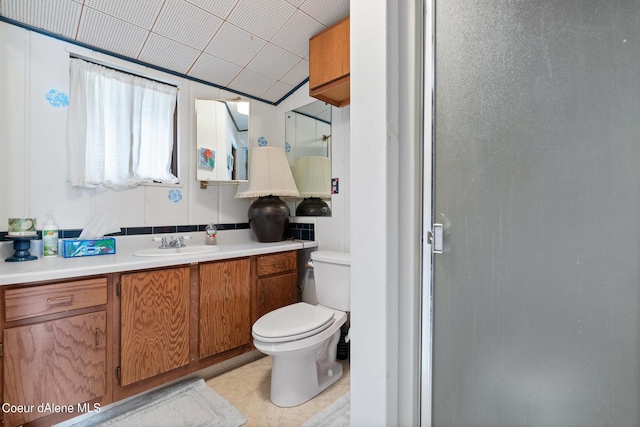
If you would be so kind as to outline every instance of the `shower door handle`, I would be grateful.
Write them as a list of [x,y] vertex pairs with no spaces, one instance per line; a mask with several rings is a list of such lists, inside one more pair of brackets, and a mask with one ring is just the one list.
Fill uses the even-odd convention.
[[432,247],[432,253],[439,254],[443,253],[443,224],[433,224],[433,229],[427,232],[427,241]]

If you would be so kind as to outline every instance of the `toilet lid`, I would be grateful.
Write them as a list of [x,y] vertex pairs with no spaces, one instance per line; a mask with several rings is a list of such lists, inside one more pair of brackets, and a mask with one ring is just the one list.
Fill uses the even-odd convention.
[[334,312],[320,306],[315,306],[305,303],[297,303],[292,305],[286,306],[273,311],[261,317],[253,326],[253,334],[268,342],[280,342],[303,338],[317,333],[329,327],[334,322]]

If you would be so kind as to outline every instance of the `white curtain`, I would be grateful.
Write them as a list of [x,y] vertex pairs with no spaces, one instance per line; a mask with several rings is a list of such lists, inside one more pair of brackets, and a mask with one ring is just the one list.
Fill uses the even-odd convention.
[[70,180],[73,187],[91,188],[99,185],[116,189],[129,188],[145,182],[178,183],[178,178],[171,173],[171,168],[174,134],[174,113],[176,104],[177,88],[77,59],[72,58],[70,76],[70,105],[67,125],[70,160]]

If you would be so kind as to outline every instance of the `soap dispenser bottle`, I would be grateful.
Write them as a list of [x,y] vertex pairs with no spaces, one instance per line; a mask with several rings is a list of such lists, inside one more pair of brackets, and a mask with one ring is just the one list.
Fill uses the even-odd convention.
[[205,230],[206,234],[205,240],[205,244],[210,245],[216,245],[217,243],[217,230],[216,226],[212,223],[210,223],[206,228]]
[[49,213],[48,216],[49,217],[43,228],[42,232],[43,244],[43,258],[52,258],[58,256],[58,246],[59,232],[58,228],[54,222],[52,214]]

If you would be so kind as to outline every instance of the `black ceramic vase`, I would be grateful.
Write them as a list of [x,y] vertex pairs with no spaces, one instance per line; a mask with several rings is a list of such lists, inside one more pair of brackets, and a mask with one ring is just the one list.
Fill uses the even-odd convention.
[[274,242],[281,241],[288,222],[290,211],[286,203],[277,196],[263,196],[252,203],[248,212],[248,218],[250,226],[259,242]]

